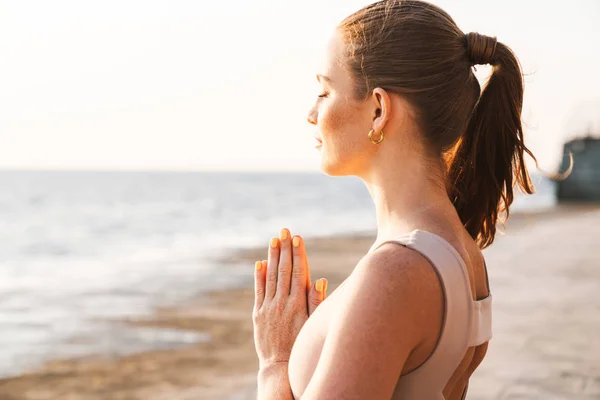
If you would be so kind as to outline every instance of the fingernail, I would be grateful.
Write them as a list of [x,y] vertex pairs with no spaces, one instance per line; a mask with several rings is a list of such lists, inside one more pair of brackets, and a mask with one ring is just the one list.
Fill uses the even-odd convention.
[[323,281],[322,279],[318,279],[315,286],[317,292],[321,292],[323,288]]
[[293,245],[294,247],[298,247],[300,243],[300,241],[299,236],[298,238],[297,236],[293,238]]
[[325,278],[324,280],[324,291],[327,291],[328,286],[328,282]]
[[278,238],[272,238],[270,242],[270,246],[273,248],[276,248],[278,244]]
[[255,266],[256,270],[260,270],[262,267],[262,261],[256,261]]
[[284,229],[281,229],[280,234],[280,238],[281,240],[285,240],[287,237],[287,231],[284,227]]

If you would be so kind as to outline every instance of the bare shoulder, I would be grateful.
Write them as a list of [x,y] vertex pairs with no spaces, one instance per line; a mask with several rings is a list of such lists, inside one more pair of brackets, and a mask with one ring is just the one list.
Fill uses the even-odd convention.
[[371,253],[362,258],[353,272],[357,277],[366,278],[374,283],[382,284],[386,287],[395,291],[399,291],[397,295],[409,293],[421,293],[412,299],[418,300],[436,293],[442,294],[442,288],[434,268],[429,260],[415,250],[393,243],[386,243]]
[[420,345],[431,338],[435,339],[443,308],[443,290],[435,269],[426,258],[414,250],[392,243],[387,243],[362,258],[351,275],[345,290],[347,298],[361,299],[357,303],[387,317],[389,326],[398,328],[402,330],[404,338],[414,346]]

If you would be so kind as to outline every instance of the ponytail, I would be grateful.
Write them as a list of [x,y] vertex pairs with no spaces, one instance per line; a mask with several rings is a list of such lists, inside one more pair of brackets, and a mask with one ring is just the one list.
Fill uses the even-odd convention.
[[[465,38],[467,49],[467,54],[473,65],[492,64],[493,71],[475,106],[465,131],[455,147],[449,161],[449,195],[465,227],[482,249],[493,243],[499,211],[504,212],[507,218],[514,198],[513,188],[518,185],[526,194],[533,194],[534,188],[524,162],[524,153],[536,159],[524,143],[521,116],[523,101],[523,81],[520,66],[515,56],[508,47],[492,38],[474,33],[468,33]],[[476,90],[479,91],[479,85],[476,81]]]

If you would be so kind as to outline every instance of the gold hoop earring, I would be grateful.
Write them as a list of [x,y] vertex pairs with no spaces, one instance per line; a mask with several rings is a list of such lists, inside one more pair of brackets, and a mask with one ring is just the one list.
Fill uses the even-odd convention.
[[384,138],[384,134],[383,130],[381,130],[379,139],[375,140],[373,137],[374,131],[372,128],[368,135],[370,140],[373,144],[378,144],[382,142]]

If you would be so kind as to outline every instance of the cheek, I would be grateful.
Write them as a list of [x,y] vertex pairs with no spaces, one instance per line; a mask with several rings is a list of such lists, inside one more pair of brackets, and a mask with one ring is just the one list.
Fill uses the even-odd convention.
[[339,99],[326,99],[323,103],[319,115],[319,126],[324,139],[336,141],[338,139],[344,138],[345,140],[352,141],[354,137],[360,129],[360,113],[358,109],[347,101]]

